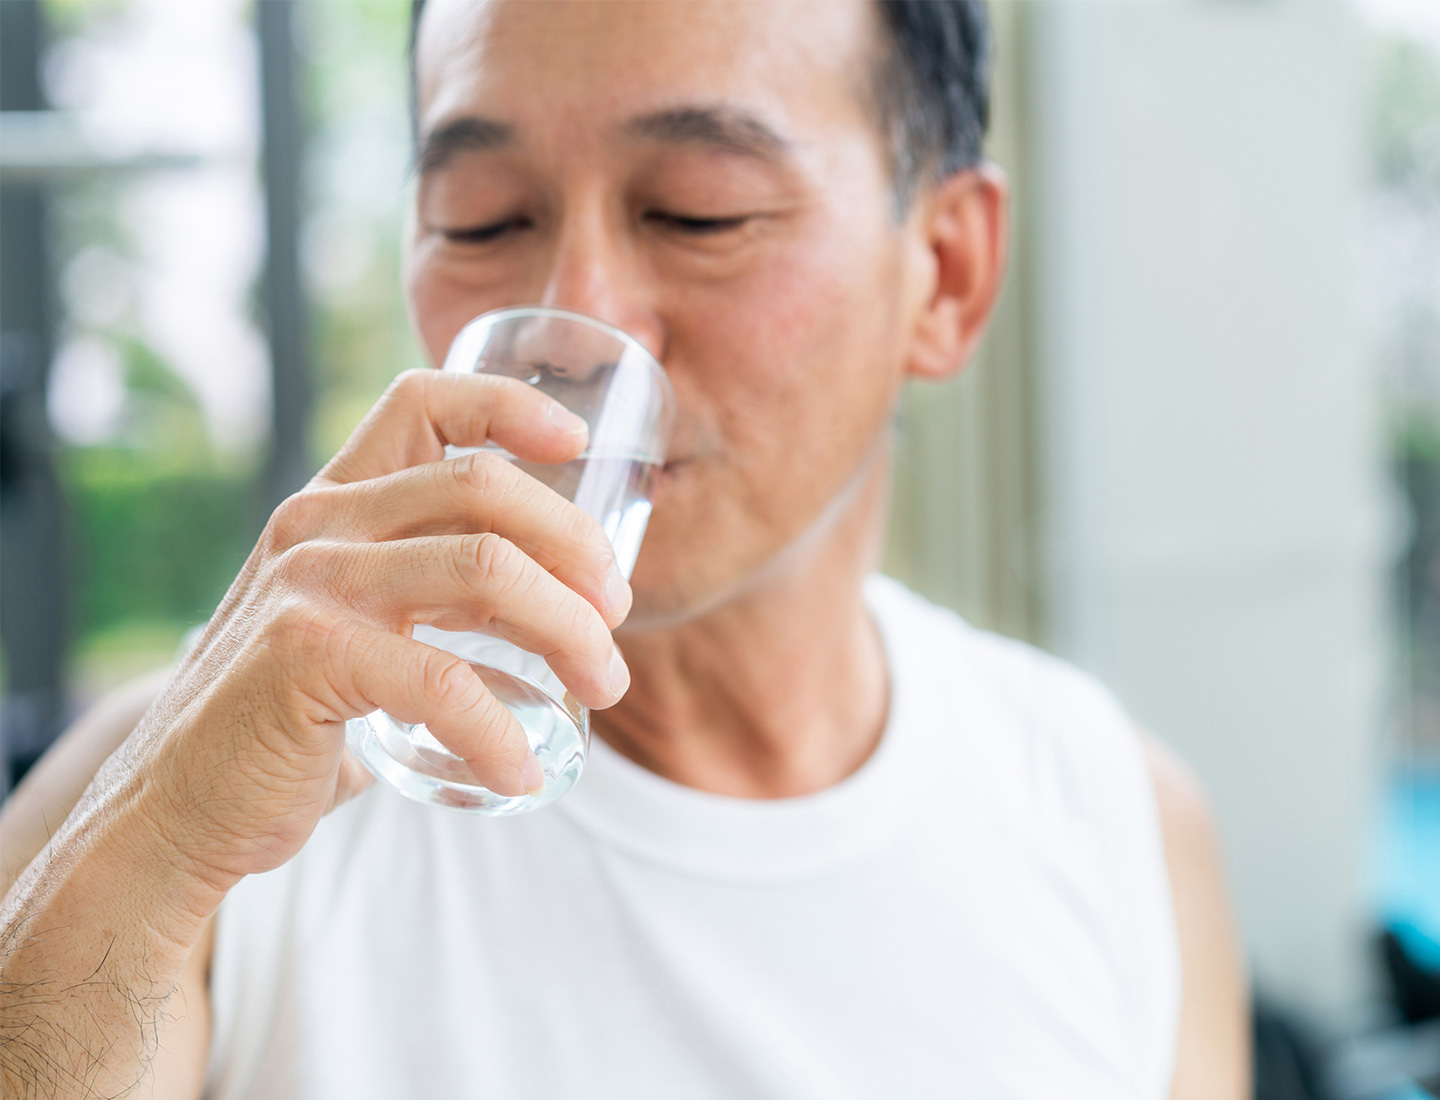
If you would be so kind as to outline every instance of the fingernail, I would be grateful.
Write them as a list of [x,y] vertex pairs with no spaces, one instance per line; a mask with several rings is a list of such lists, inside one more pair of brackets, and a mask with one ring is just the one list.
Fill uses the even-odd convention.
[[629,670],[617,646],[612,652],[607,671],[607,685],[612,696],[618,699],[628,687],[630,682]]
[[552,400],[547,407],[547,417],[551,423],[572,435],[579,436],[588,433],[588,426],[585,420],[557,402]]
[[533,750],[528,752],[522,771],[522,779],[525,792],[529,795],[534,796],[539,795],[545,788],[545,777],[543,769]]
[[628,583],[618,568],[618,564],[612,561],[607,574],[604,597],[607,606],[613,613],[623,613],[628,611],[632,597]]

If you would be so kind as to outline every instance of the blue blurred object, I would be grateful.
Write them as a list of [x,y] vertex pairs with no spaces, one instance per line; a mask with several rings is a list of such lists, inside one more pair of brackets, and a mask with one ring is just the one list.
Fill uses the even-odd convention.
[[1380,923],[1392,930],[1410,958],[1421,966],[1440,972],[1440,767],[1404,770],[1390,780],[1383,805],[1376,857],[1375,904]]

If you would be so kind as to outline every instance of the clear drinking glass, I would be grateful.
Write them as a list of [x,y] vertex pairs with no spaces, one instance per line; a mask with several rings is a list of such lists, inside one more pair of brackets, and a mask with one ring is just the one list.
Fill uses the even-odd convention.
[[[618,328],[578,314],[542,307],[522,307],[489,312],[468,323],[451,344],[443,370],[463,373],[482,372],[522,379],[547,393],[588,422],[589,438],[585,451],[570,464],[544,465],[519,461],[500,447],[447,448],[447,458],[481,449],[502,455],[598,519],[613,544],[619,569],[629,579],[650,514],[650,488],[654,471],[663,464],[674,414],[674,398],[664,371],[643,346]],[[491,815],[515,814],[549,804],[570,789],[582,770],[589,743],[589,716],[540,657],[484,632],[451,632],[417,624],[413,638],[467,659],[488,689],[516,716],[545,773],[545,787],[539,795],[503,796],[481,787],[465,763],[432,737],[423,724],[409,725],[378,711],[347,723],[347,743],[372,772],[415,800]]]

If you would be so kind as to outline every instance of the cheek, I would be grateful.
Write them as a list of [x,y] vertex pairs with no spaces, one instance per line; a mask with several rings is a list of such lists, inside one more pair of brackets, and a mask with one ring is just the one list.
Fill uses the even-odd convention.
[[515,287],[526,282],[510,269],[498,274],[491,266],[477,264],[447,255],[443,242],[422,239],[412,243],[406,257],[404,274],[408,304],[413,326],[432,365],[440,366],[453,339],[470,320],[490,310],[532,299],[516,296]]
[[457,293],[452,281],[441,276],[431,247],[422,241],[412,243],[406,258],[404,274],[408,304],[414,329],[431,364],[438,367],[442,364],[450,343],[472,314],[468,314],[464,296]]
[[724,449],[723,462],[702,472],[679,497],[657,508],[656,521],[681,541],[688,535],[709,555],[726,545],[738,565],[763,562],[812,524],[853,475],[888,419],[901,382],[898,246],[881,234],[867,240],[832,232],[827,238],[792,245],[739,280],[689,293],[685,309],[671,311],[672,371],[681,400],[699,402],[717,425]]
[[736,289],[737,299],[720,307],[730,319],[706,377],[728,389],[725,405],[728,434],[747,443],[744,449],[759,462],[765,454],[793,463],[791,475],[838,483],[845,478],[884,422],[901,382],[898,244],[885,235],[859,239],[833,232],[821,240],[788,249],[786,258],[762,268]]

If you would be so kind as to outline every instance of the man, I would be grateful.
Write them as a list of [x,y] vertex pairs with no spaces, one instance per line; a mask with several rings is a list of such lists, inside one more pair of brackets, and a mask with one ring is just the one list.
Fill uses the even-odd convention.
[[[949,377],[972,356],[1002,279],[1006,185],[978,159],[986,96],[984,10],[969,3],[493,3],[429,0],[415,43],[418,189],[405,271],[416,330],[434,362],[467,319],[496,306],[541,301],[621,326],[661,358],[678,394],[679,422],[632,587],[623,582],[597,525],[504,462],[443,458],[443,444],[494,440],[531,461],[563,462],[583,449],[585,429],[526,386],[424,372],[402,376],[313,484],[281,507],[205,632],[130,733],[123,703],[78,729],[17,797],[6,819],[8,860],[24,863],[99,766],[77,807],[6,895],[1,967],[6,1095],[116,1095],[144,1080],[155,1096],[714,1096],[1239,1097],[1245,1090],[1244,1003],[1210,825],[1194,786],[1083,676],[1023,647],[978,633],[870,573],[882,529],[891,415],[904,380]],[[542,781],[520,731],[464,664],[408,638],[415,623],[500,630],[546,658],[594,715],[596,739],[585,779],[553,809],[505,821],[448,815],[373,787],[343,746],[343,721],[378,708],[428,727],[498,793],[532,791]]]

